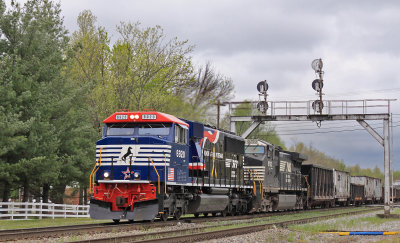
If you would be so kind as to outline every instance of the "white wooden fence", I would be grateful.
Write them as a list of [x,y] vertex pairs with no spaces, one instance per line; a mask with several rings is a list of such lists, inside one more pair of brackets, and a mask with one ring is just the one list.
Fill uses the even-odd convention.
[[28,219],[33,217],[41,219],[44,218],[70,218],[85,217],[89,217],[89,205],[76,205],[58,204],[48,203],[16,202],[0,202],[0,219]]

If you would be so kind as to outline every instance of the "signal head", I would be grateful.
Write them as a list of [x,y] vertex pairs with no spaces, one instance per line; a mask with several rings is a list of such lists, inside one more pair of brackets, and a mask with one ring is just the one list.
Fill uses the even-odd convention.
[[257,109],[261,112],[266,112],[266,111],[268,108],[268,103],[264,101],[260,101],[257,105]]
[[311,65],[314,71],[319,72],[322,70],[323,64],[322,59],[317,59],[313,60]]
[[312,87],[315,91],[320,92],[322,90],[323,86],[323,81],[319,79],[315,79],[312,83]]
[[268,84],[266,80],[264,81],[262,81],[257,84],[257,90],[261,93],[265,93],[268,89]]

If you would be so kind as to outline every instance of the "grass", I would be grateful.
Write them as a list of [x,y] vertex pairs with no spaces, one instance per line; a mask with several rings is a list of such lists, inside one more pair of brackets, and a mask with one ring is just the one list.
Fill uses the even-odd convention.
[[[372,228],[375,224],[377,226],[388,222],[395,221],[399,221],[400,219],[396,219],[392,218],[390,219],[384,218],[380,218],[374,215],[374,216],[363,217],[361,216],[355,219],[337,219],[334,223],[330,222],[328,223],[324,222],[308,224],[300,225],[293,225],[289,226],[289,229],[316,233],[320,232],[335,231],[346,231],[357,226],[362,225],[367,225]],[[395,213],[400,213],[400,209],[397,209],[392,212]]]
[[[40,219],[18,220],[0,220],[0,230],[41,227],[60,226],[68,225],[85,224],[101,223],[108,222],[113,222],[110,220],[95,220],[88,218],[57,218],[55,219]],[[250,224],[254,225],[271,222],[278,222],[286,220],[317,216],[321,215],[325,215],[332,214],[332,212],[326,211],[302,211],[292,215],[277,215],[275,216],[272,214],[268,217],[252,219],[250,222],[244,222],[244,220],[235,220],[232,224],[245,226]],[[334,211],[334,213],[338,213],[345,212],[363,210],[363,207],[356,208],[339,210]],[[205,224],[219,226],[217,225],[225,224],[226,226],[226,221],[220,221],[216,222],[210,222]],[[184,218],[187,217],[194,216],[192,215],[185,215]],[[400,209],[397,209],[397,212],[400,213]],[[266,214],[262,216],[266,216]]]
[[[203,231],[214,231],[228,229],[244,227],[251,226],[255,226],[270,223],[278,223],[283,221],[299,219],[320,216],[325,215],[329,215],[347,212],[351,212],[360,211],[366,208],[359,207],[359,208],[344,209],[333,211],[305,211],[290,215],[279,215],[268,217],[256,218],[248,220],[233,220],[228,222],[226,221],[208,222],[204,224],[212,227],[199,230]],[[290,240],[286,239],[288,241]]]
[[[315,217],[319,216],[336,214],[348,212],[354,212],[361,211],[365,209],[365,207],[356,207],[358,208],[341,209],[333,211],[320,211],[316,210],[310,211],[301,211],[294,214],[286,215],[282,215],[264,214],[259,218],[255,218],[248,220],[232,220],[228,223],[231,225],[253,225],[269,223],[275,223],[284,221],[288,220],[303,219],[301,218]],[[226,227],[227,223],[226,221],[220,221],[212,222],[213,221],[205,223],[206,225],[215,226],[217,227],[221,225]]]
[[55,219],[41,219],[19,220],[0,220],[0,230],[14,229],[27,228],[43,227],[58,226],[70,225],[85,224],[92,224],[96,223],[113,222],[109,220],[95,220],[88,218],[57,218]]
[[294,232],[290,232],[287,238],[287,241],[290,242],[294,242],[294,239],[296,235]]
[[395,209],[390,213],[396,214],[400,214],[400,208],[397,208]]

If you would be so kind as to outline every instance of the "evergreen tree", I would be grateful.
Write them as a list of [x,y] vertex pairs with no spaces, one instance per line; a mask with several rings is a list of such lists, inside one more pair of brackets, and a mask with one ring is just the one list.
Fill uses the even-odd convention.
[[[82,141],[86,146],[88,143],[81,133],[88,121],[83,116],[81,112],[82,107],[77,98],[79,89],[73,86],[62,74],[66,59],[65,53],[68,41],[67,32],[64,27],[60,11],[60,5],[46,0],[32,0],[26,2],[23,7],[12,2],[10,10],[1,15],[0,24],[0,29],[3,35],[0,46],[2,55],[1,88],[1,98],[0,117],[4,117],[0,126],[8,127],[0,135],[0,141],[8,144],[6,148],[0,152],[2,166],[0,174],[1,178],[8,178],[7,184],[12,184],[15,188],[22,187],[24,192],[24,202],[29,199],[30,192],[35,192],[36,196],[47,202],[51,185],[55,185],[64,179],[65,184],[76,180],[80,170],[75,164],[82,162],[75,156],[84,154],[80,159],[87,159],[86,147],[82,147],[77,151],[77,146],[72,146]],[[6,189],[3,194],[8,194]]]

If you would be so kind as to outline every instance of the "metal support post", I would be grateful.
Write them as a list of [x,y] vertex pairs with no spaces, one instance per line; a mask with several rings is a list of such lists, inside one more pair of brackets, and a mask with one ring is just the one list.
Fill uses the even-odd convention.
[[237,122],[233,121],[232,120],[230,117],[231,123],[230,121],[231,128],[231,132],[232,132],[236,134],[237,132],[236,127],[236,123]]
[[384,144],[384,184],[385,182],[384,189],[384,214],[389,216],[390,212],[389,200],[390,198],[390,181],[389,183],[390,168],[389,161],[390,163],[389,154],[389,119],[385,119],[383,120]]
[[241,136],[243,138],[247,138],[251,133],[253,131],[261,124],[261,121],[254,121],[250,126]]

